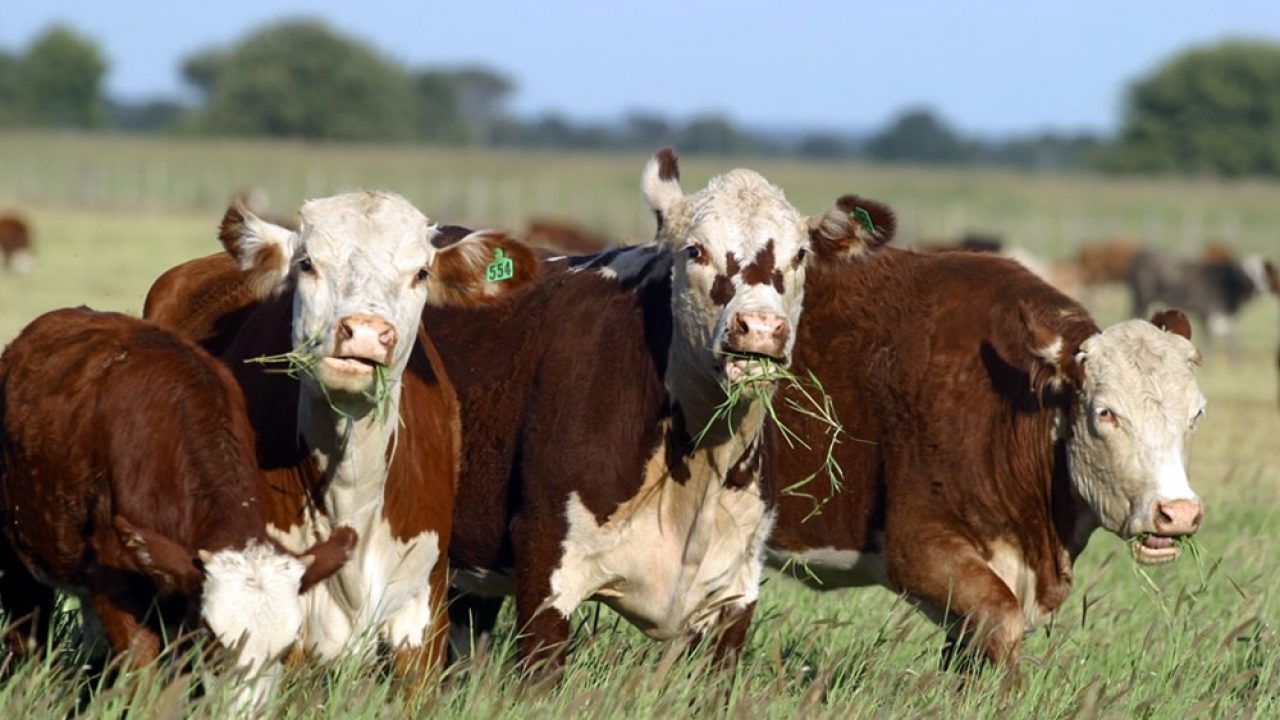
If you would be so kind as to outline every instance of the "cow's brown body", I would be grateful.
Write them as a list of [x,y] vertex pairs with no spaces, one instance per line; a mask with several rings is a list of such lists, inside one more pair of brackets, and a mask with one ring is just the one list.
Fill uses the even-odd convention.
[[570,254],[579,255],[594,253],[602,250],[612,244],[609,238],[586,229],[570,221],[545,218],[535,218],[529,222],[524,240],[532,245]]
[[[254,435],[247,422],[243,398],[230,373],[202,350],[149,323],[115,313],[98,313],[82,308],[50,312],[33,322],[11,343],[0,360],[0,506],[5,534],[0,539],[0,602],[13,620],[35,612],[32,641],[44,640],[53,608],[53,585],[78,595],[87,614],[100,622],[111,650],[120,653],[132,645],[143,662],[157,655],[163,631],[161,621],[150,614],[158,593],[166,594],[161,607],[168,621],[192,627],[200,600],[199,575],[190,562],[196,552],[243,548],[251,541],[267,543],[260,493],[264,490],[253,456]],[[187,556],[145,565],[164,549],[154,544],[142,555],[127,543],[140,534],[173,540]],[[340,553],[313,564],[315,572],[331,573],[346,557]],[[9,639],[20,650],[24,639],[15,631]],[[180,575],[183,564],[195,580]]]
[[[818,587],[883,584],[907,594],[937,620],[948,607],[954,617],[984,623],[993,635],[986,654],[999,661],[1016,651],[1024,630],[1059,607],[1071,588],[1073,562],[1094,527],[1086,510],[1071,496],[1061,443],[1054,440],[1055,423],[1066,402],[1040,399],[1034,390],[1030,344],[1018,309],[1024,304],[1070,343],[1077,343],[1099,330],[1081,307],[1008,259],[964,253],[924,255],[888,249],[858,268],[815,268],[808,277],[804,315],[793,368],[800,378],[813,371],[832,398],[846,433],[834,451],[844,474],[844,491],[836,493],[819,477],[805,489],[822,506],[814,517],[815,500],[799,494],[783,496],[770,546],[773,560],[811,560],[810,573],[795,572]],[[824,427],[786,407],[780,420],[810,439],[815,451],[779,444],[776,469],[785,484],[819,471],[827,440]],[[1018,598],[991,564],[1028,569],[1031,586]]]

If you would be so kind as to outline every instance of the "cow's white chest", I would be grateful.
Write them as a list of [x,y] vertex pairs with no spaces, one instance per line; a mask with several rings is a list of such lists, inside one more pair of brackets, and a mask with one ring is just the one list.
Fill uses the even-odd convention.
[[742,607],[756,599],[762,566],[763,545],[775,518],[761,497],[758,481],[740,489],[725,488],[716,474],[694,470],[694,477],[682,485],[671,480],[657,458],[651,460],[646,483],[639,494],[619,507],[602,525],[574,492],[566,506],[568,525],[560,566],[551,575],[551,606],[567,617],[583,601],[594,598],[606,602],[652,638],[667,638],[708,627],[721,605]]
[[1023,616],[1026,632],[1030,632],[1040,627],[1048,620],[1052,613],[1041,606],[1037,593],[1037,573],[1026,562],[1021,552],[1014,547],[1002,541],[997,541],[991,544],[992,557],[987,564],[1012,592],[1017,600]]
[[816,589],[821,590],[879,585],[888,587],[888,580],[884,557],[881,553],[862,552],[831,547],[816,548],[795,552],[788,551],[780,548],[771,547],[766,550],[769,564]]

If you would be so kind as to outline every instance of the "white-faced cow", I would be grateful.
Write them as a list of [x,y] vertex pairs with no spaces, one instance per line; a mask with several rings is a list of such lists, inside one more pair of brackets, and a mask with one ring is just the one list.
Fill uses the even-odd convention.
[[355,543],[355,534],[344,527],[298,556],[282,551],[267,535],[260,498],[267,490],[253,458],[253,440],[240,391],[229,372],[202,350],[149,323],[128,316],[80,309],[53,311],[32,322],[0,357],[0,603],[12,622],[32,618],[26,629],[11,625],[8,638],[14,651],[25,653],[45,640],[55,606],[54,586],[77,596],[92,652],[102,650],[95,638],[104,634],[109,651],[134,650],[137,663],[156,658],[163,637],[205,625],[225,647],[239,647],[237,660],[252,676],[239,698],[246,703],[267,697],[279,664],[271,664],[296,642],[303,620],[301,593],[338,570]]
[[[659,219],[658,244],[547,262],[544,280],[509,303],[480,311],[428,309],[426,318],[463,402],[464,482],[459,491],[451,555],[459,597],[454,620],[472,616],[480,629],[492,622],[493,597],[514,593],[522,658],[561,663],[572,612],[587,600],[602,600],[651,637],[697,636],[723,623],[721,653],[740,647],[756,600],[763,546],[774,520],[774,491],[759,475],[767,441],[759,396],[747,396],[728,421],[710,422],[730,383],[755,372],[762,357],[787,364],[800,315],[806,267],[867,254],[892,235],[892,215],[879,204],[846,196],[827,214],[808,219],[787,202],[781,190],[753,171],[735,170],[715,178],[699,193],[682,194],[674,153],[664,149],[644,168],[642,190]],[[709,425],[699,445],[693,440]]]
[[[296,233],[263,221],[235,204],[222,221],[221,240],[240,268],[214,256],[181,264],[157,281],[148,298],[148,316],[221,351],[244,389],[258,442],[258,460],[274,490],[265,507],[271,530],[286,547],[298,548],[327,537],[335,525],[350,525],[361,534],[353,559],[343,570],[305,595],[304,647],[325,659],[355,647],[360,638],[375,635],[389,644],[398,674],[427,675],[442,662],[446,630],[446,560],[460,452],[457,400],[436,352],[420,324],[424,303],[489,304],[530,278],[536,267],[526,249],[496,233],[463,231],[434,224],[404,199],[387,192],[360,192],[305,203]],[[500,250],[524,271],[501,283],[486,282],[486,271]],[[254,360],[288,355],[298,381]]]
[[[934,619],[994,663],[1014,660],[1024,635],[1062,605],[1072,585],[1074,560],[1099,526],[1126,539],[1140,563],[1165,562],[1178,556],[1177,539],[1197,532],[1203,505],[1189,485],[1187,466],[1191,440],[1206,404],[1193,375],[1199,360],[1185,315],[1171,311],[1149,321],[1133,319],[1100,331],[1084,309],[1015,263],[996,257],[962,253],[924,255],[888,249],[860,266],[811,271],[793,369],[802,376],[812,371],[831,395],[846,433],[835,452],[845,477],[842,493],[815,482],[806,492],[816,497],[821,511],[813,518],[814,499],[784,496],[769,551],[771,562],[796,568],[796,575],[821,588],[881,584],[907,595]],[[822,466],[827,430],[780,402],[780,420],[807,439],[815,450],[779,445],[774,468],[783,484],[807,477]]]

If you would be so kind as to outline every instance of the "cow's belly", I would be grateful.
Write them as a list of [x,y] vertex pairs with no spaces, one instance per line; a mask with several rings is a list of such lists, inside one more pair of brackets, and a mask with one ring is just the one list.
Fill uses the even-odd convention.
[[560,564],[551,576],[551,606],[567,617],[585,599],[602,600],[651,637],[663,639],[708,627],[723,604],[742,606],[755,601],[763,562],[763,544],[773,523],[773,514],[754,491],[720,491],[697,511],[682,517],[663,507],[658,493],[656,501],[631,508],[622,516],[615,515],[601,526],[575,493],[570,496],[568,508],[569,527]]
[[[414,614],[422,599],[430,595],[429,576],[440,558],[438,533],[427,531],[405,542],[394,538],[385,519],[378,517],[375,524],[357,529],[359,539],[350,559],[338,572],[303,595],[305,619],[305,644],[309,651],[322,657],[335,657],[355,638],[371,637],[370,629],[385,637],[387,622],[404,613]],[[310,545],[331,532],[331,520],[321,516],[312,521],[283,532],[270,525],[268,531],[288,549],[296,553],[304,552]],[[429,617],[409,624],[426,626]],[[396,641],[407,638],[387,638]]]
[[822,590],[879,585],[889,587],[886,568],[883,554],[827,547],[793,551],[771,546],[766,549],[767,560],[770,565],[816,589]]

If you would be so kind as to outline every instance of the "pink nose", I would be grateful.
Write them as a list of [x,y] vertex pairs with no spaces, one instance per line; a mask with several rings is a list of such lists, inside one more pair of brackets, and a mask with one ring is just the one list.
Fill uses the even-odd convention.
[[780,359],[785,355],[786,342],[789,336],[789,325],[786,318],[777,314],[760,312],[739,312],[734,315],[730,322],[725,344],[727,350],[740,352],[757,353]]
[[1156,532],[1163,535],[1189,535],[1194,533],[1198,530],[1203,514],[1203,505],[1197,500],[1188,500],[1184,499],[1157,503],[1154,521]]
[[390,363],[391,356],[398,339],[397,329],[384,319],[374,315],[358,313],[339,318],[335,331],[336,342],[334,356],[339,357],[359,358],[386,365]]

